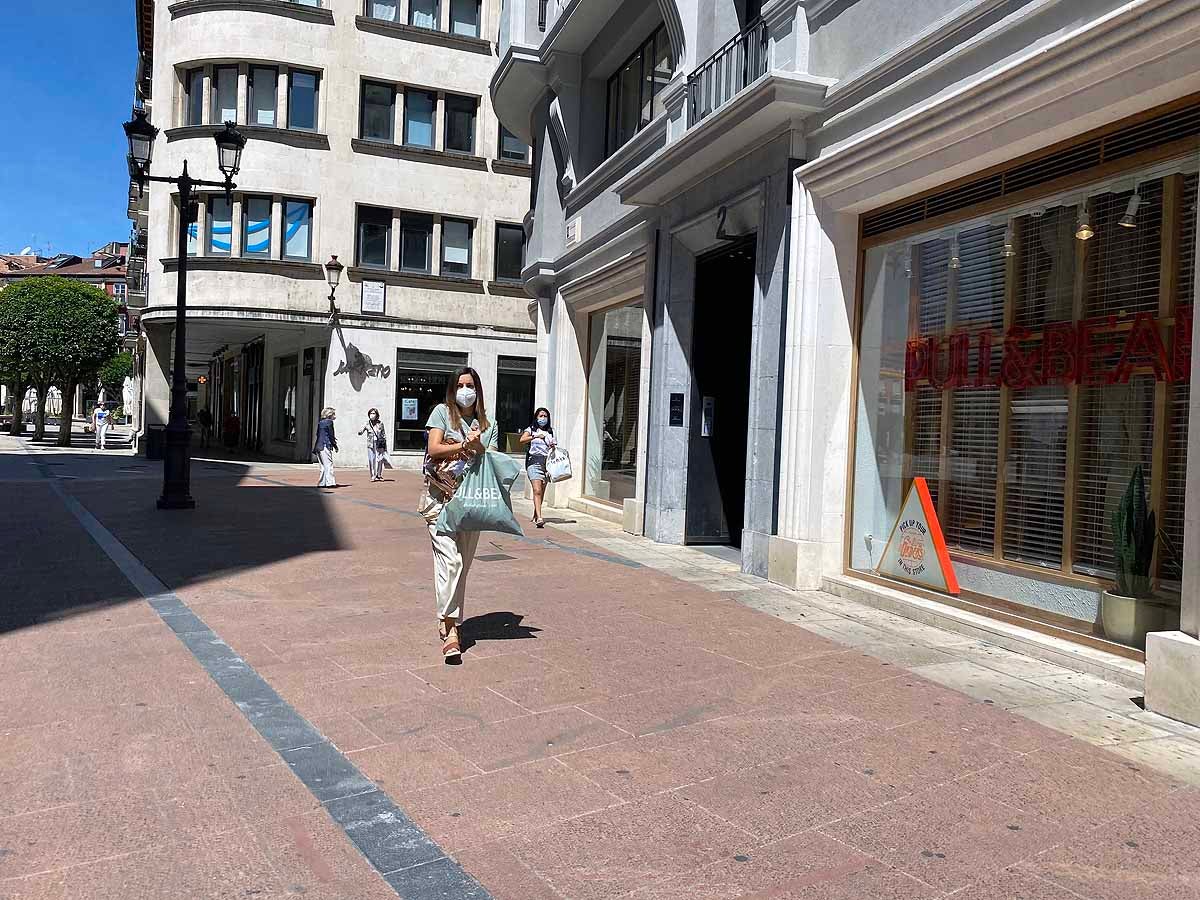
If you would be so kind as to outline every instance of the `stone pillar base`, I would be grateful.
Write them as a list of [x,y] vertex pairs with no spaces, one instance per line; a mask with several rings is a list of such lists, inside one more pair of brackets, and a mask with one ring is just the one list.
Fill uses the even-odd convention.
[[1182,631],[1152,632],[1147,637],[1144,697],[1146,709],[1191,725],[1200,726],[1200,641]]
[[773,536],[748,529],[743,529],[741,543],[743,573],[763,578],[768,578],[770,546]]
[[773,583],[795,590],[816,590],[821,587],[823,572],[823,558],[825,545],[817,542],[799,540],[771,535],[769,547],[769,561],[767,577]]
[[632,498],[623,500],[623,530],[628,533],[636,535],[642,535],[644,531],[644,520],[645,514],[644,503]]

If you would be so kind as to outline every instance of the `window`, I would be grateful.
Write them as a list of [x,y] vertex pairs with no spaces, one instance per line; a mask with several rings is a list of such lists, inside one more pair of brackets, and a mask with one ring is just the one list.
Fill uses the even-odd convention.
[[480,0],[450,0],[450,31],[454,34],[472,37],[479,37],[480,31]]
[[528,147],[518,138],[501,124],[499,141],[500,153],[500,160],[523,163],[528,161]]
[[401,349],[397,351],[395,429],[394,448],[398,451],[423,451],[426,445],[425,424],[436,405],[445,402],[447,381],[456,370],[468,365],[468,354],[462,353]]
[[446,95],[445,100],[445,149],[469,154],[474,152],[476,118],[478,102],[475,98],[450,95]]
[[410,9],[409,24],[418,27],[429,29],[437,29],[439,22],[439,11],[438,0],[410,0]]
[[275,390],[276,401],[275,406],[276,411],[274,427],[275,440],[294,443],[297,439],[297,419],[299,384],[299,371],[298,356],[292,355],[277,359]]
[[113,284],[113,296],[116,301],[121,304],[124,304],[126,300],[126,284],[118,282]]
[[441,274],[471,276],[471,243],[473,226],[471,222],[453,219],[442,219],[442,255]]
[[304,260],[311,260],[311,230],[313,205],[310,201],[288,199],[284,201],[284,257],[289,259]]
[[497,381],[494,417],[498,429],[500,449],[506,452],[523,452],[524,448],[519,443],[521,432],[532,423],[535,404],[536,362],[534,358],[500,356],[497,361]]
[[255,66],[250,68],[249,85],[249,124],[254,125],[274,127],[276,123],[278,75],[275,68]]
[[411,213],[404,213],[401,218],[401,269],[408,272],[427,273],[431,271],[433,220],[431,216]]
[[495,277],[497,280],[520,281],[523,264],[525,237],[523,227],[504,224],[496,224]]
[[317,130],[317,118],[319,77],[316,73],[292,70],[289,72],[288,125],[290,129],[313,131]]
[[123,337],[127,334],[128,330],[127,316],[121,312],[116,317],[116,323],[118,335]]
[[208,247],[205,254],[212,256],[229,256],[231,251],[232,227],[232,211],[230,201],[223,195],[211,195],[208,200],[207,215]]
[[405,145],[427,148],[432,148],[434,143],[434,119],[436,104],[436,96],[429,92],[409,89],[405,93],[405,127],[404,141]]
[[399,0],[367,0],[367,11],[366,15],[371,18],[393,22],[397,20],[399,11]]
[[387,268],[390,263],[390,246],[392,219],[392,210],[368,207],[360,207],[358,211],[358,234],[357,261],[360,266]]
[[203,123],[204,96],[204,72],[202,68],[188,70],[185,74],[185,100],[184,125],[199,125]]
[[395,90],[393,86],[364,80],[362,90],[360,135],[363,139],[393,142],[394,138],[395,106]]
[[219,66],[214,69],[214,78],[211,121],[215,124],[220,124],[226,122],[237,122],[237,104],[239,73],[237,66]]
[[644,311],[640,303],[590,315],[591,355],[589,418],[587,435],[584,491],[590,496],[618,503],[636,495],[637,445],[640,396],[641,352]]
[[[1112,517],[1139,466],[1145,479],[1149,505],[1172,543],[1182,531],[1182,492],[1190,368],[1191,282],[1178,276],[1192,271],[1197,177],[1193,165],[1180,165],[1173,174],[1123,175],[1123,179],[926,235],[868,248],[863,278],[850,566],[874,571],[913,476],[925,476],[963,588],[1091,623],[1095,595],[1113,576]],[[1179,568],[1161,542],[1153,565],[1159,588],[1179,582]],[[1038,569],[1065,580],[1055,592],[1042,589]]]
[[622,146],[663,111],[661,91],[671,79],[673,60],[669,41],[664,27],[660,26],[633,56],[621,66],[608,81],[606,120],[606,154],[610,155]]
[[[187,239],[186,256],[196,256],[198,252],[198,239],[199,227],[196,218],[197,207],[193,205],[191,213],[191,217],[187,229]],[[181,210],[177,194],[174,201],[176,215],[188,215],[187,211]],[[173,235],[178,232],[173,230]]]
[[245,197],[242,202],[243,224],[242,247],[242,256],[268,258],[271,254],[271,224],[272,202],[271,197]]

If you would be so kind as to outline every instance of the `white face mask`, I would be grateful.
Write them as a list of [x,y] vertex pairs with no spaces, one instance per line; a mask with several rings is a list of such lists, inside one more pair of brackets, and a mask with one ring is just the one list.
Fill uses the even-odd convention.
[[477,395],[475,390],[469,387],[459,387],[456,393],[456,401],[459,407],[465,409],[471,407],[476,403]]

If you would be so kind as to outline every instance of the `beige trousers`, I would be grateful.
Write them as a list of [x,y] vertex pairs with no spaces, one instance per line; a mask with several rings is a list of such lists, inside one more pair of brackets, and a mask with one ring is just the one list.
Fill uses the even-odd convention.
[[468,573],[476,552],[480,536],[479,532],[462,532],[455,534],[438,534],[436,521],[428,523],[434,560],[435,592],[439,620],[450,619],[460,624],[464,617],[465,596]]

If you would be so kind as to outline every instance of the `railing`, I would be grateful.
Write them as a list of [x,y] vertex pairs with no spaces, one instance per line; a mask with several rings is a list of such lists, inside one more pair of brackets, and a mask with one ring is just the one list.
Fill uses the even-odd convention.
[[689,124],[695,124],[719,109],[743,89],[767,73],[769,33],[765,23],[760,19],[751,24],[698,67],[688,79]]

